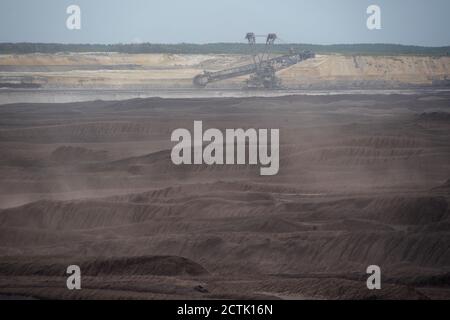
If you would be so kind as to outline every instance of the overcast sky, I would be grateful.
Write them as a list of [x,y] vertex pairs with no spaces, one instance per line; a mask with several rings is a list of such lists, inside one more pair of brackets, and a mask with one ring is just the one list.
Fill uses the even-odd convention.
[[[394,43],[433,46],[450,45],[450,0],[225,0],[48,0],[0,0],[0,42],[50,42],[73,43],[128,43],[133,42],[176,43],[241,42],[246,32],[252,32],[260,34],[275,32],[285,42],[324,44],[349,43]],[[381,6],[381,15],[382,29],[369,31],[366,26],[366,9],[371,3]],[[66,9],[71,3],[81,6],[81,30],[67,30],[66,25]]]

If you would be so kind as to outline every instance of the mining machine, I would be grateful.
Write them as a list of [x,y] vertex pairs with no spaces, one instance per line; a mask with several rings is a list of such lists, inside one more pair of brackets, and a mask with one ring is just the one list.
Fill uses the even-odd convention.
[[[210,83],[246,75],[250,75],[245,84],[245,89],[278,89],[282,88],[280,79],[276,76],[276,72],[289,67],[305,60],[316,57],[313,52],[307,51],[296,53],[291,49],[289,54],[271,57],[271,52],[274,44],[278,37],[274,32],[264,36],[256,35],[250,31],[245,37],[248,42],[252,59],[252,63],[250,64],[214,72],[205,71],[193,78],[193,82],[196,87],[204,88]],[[260,37],[265,37],[265,43],[263,51],[258,51],[258,48],[256,39]]]

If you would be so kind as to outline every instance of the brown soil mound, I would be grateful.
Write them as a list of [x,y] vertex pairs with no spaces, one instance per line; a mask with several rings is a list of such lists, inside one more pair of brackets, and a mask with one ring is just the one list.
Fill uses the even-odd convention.
[[106,160],[107,156],[107,151],[96,151],[81,147],[61,146],[54,150],[51,155],[50,160],[57,162],[74,162],[99,161]]
[[[206,275],[208,272],[200,265],[186,258],[174,256],[141,256],[127,258],[127,257],[103,259],[92,259],[80,258],[81,261],[73,264],[79,265],[83,275],[90,276],[107,276],[111,275],[142,276],[146,275],[163,276],[195,276]],[[17,262],[13,261],[0,263],[0,275],[13,276],[30,276],[34,275],[47,276],[65,276],[67,267],[74,258],[68,258],[66,264],[62,263],[45,263],[42,258],[29,263]],[[57,258],[57,260],[62,260],[62,258]]]
[[[141,99],[117,102],[99,101],[69,104],[21,104],[0,106],[0,293],[45,298],[159,298],[163,299],[246,298],[416,299],[449,297],[450,247],[449,177],[450,173],[450,127],[446,121],[425,119],[441,119],[448,110],[450,95],[443,93],[431,98],[427,95],[345,96],[219,99]],[[259,166],[174,165],[170,158],[172,129],[193,127],[193,120],[203,120],[205,128],[280,128],[280,173],[272,177],[259,176]],[[75,293],[65,288],[66,267],[72,264],[80,265],[83,276],[83,290]],[[375,264],[382,268],[383,291],[374,293],[366,288],[366,267]]]

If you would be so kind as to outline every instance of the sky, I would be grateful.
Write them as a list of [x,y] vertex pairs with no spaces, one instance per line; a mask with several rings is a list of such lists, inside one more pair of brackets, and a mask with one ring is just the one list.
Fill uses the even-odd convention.
[[[358,43],[391,43],[427,46],[450,46],[450,0],[444,0],[189,0],[0,0],[0,42],[93,43],[129,43],[138,42],[165,43],[183,43],[244,42],[244,36],[248,31],[258,34],[277,33],[283,43],[339,44]],[[366,8],[373,3],[381,8],[381,30],[369,30],[366,25],[367,15]],[[66,27],[67,7],[74,4],[81,8],[81,30],[70,30]]]

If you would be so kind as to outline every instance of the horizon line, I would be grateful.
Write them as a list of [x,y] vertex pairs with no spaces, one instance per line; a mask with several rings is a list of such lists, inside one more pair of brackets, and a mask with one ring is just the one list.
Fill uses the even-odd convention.
[[[247,43],[243,42],[209,42],[205,43],[187,42],[168,43],[160,42],[141,42],[137,43],[129,42],[103,43],[87,42],[81,43],[53,42],[34,42],[22,41],[18,42],[4,41],[0,41],[0,45],[10,44],[15,45],[23,44],[40,45],[99,45],[103,46],[126,45],[133,45],[137,46],[142,45],[166,45],[170,46],[183,45],[195,45],[199,46],[220,44],[247,45]],[[275,43],[274,46],[302,45],[311,46],[322,46],[326,47],[337,46],[369,45],[377,45],[400,46],[407,47],[430,48],[450,48],[450,44],[446,45],[430,46],[411,44],[389,43],[381,43],[383,42],[375,43],[364,42],[350,43],[317,44],[311,43],[289,42],[291,43]],[[265,45],[265,43],[259,43],[256,45]]]

